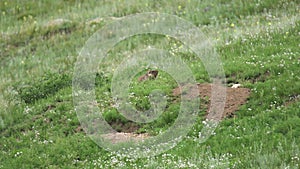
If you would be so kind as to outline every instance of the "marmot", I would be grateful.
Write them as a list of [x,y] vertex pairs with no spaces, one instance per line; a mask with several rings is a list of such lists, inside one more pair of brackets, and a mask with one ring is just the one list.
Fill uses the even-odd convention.
[[158,75],[158,71],[156,70],[150,70],[144,75],[139,77],[138,80],[139,82],[144,81],[150,79],[155,79],[157,76]]

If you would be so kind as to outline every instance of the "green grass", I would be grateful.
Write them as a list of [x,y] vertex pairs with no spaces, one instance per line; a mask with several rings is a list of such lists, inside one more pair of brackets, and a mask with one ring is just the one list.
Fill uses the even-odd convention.
[[[56,1],[44,0],[40,1],[14,0],[15,1],[0,1],[0,156],[0,168],[203,168],[299,168],[300,164],[300,75],[300,35],[300,4],[298,0],[260,0],[248,1],[244,0],[186,1],[181,0],[171,1],[138,1],[128,0],[99,1],[61,0]],[[137,13],[150,11],[163,12],[179,16],[198,26],[214,43],[221,59],[228,83],[239,83],[251,89],[251,94],[247,104],[242,106],[236,113],[236,117],[224,119],[206,142],[201,144],[196,140],[202,128],[204,111],[199,111],[197,122],[187,136],[174,148],[154,157],[132,159],[110,153],[97,145],[79,128],[80,124],[74,109],[71,86],[75,62],[79,52],[91,35],[99,29],[119,17]],[[156,120],[148,124],[138,123],[133,124],[113,108],[114,101],[110,94],[113,71],[122,61],[124,57],[148,46],[159,47],[170,51],[184,60],[191,69],[198,82],[209,82],[208,76],[201,61],[174,39],[158,35],[148,35],[133,36],[119,43],[109,52],[106,60],[99,69],[95,79],[97,100],[100,109],[109,123],[115,122],[139,126],[138,133],[148,133],[156,135],[170,127],[178,116],[179,105],[171,95],[172,90],[176,85],[171,76],[164,72],[160,72],[156,80],[139,83],[135,80],[132,81],[130,90],[133,94],[130,101],[141,111],[149,108],[148,94],[154,89],[161,89],[168,97],[166,111]],[[149,67],[144,65],[144,72],[137,72],[136,78],[146,72]],[[115,126],[118,131],[124,130],[119,126]]]

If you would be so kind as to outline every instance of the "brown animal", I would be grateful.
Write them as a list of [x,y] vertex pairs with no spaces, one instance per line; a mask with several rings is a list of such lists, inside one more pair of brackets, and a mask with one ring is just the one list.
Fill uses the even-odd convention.
[[158,71],[156,70],[150,70],[144,75],[139,77],[138,80],[140,82],[150,79],[155,79],[157,76],[158,75]]

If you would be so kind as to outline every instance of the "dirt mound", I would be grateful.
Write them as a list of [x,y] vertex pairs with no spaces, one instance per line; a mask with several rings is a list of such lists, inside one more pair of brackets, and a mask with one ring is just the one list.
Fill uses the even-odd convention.
[[[224,111],[222,115],[222,118],[226,117],[230,117],[234,116],[234,112],[238,110],[240,106],[246,103],[248,98],[250,94],[250,89],[246,88],[234,88],[226,87],[226,101]],[[209,106],[215,107],[219,107],[219,105],[211,105],[211,96],[213,84],[197,84],[198,88],[191,85],[187,85],[173,89],[173,95],[176,96],[180,96],[182,91],[186,91],[183,89],[188,89],[190,92],[184,97],[188,97],[193,98],[198,96],[199,95],[201,100],[201,104],[200,108],[202,109],[205,108],[209,113]],[[125,128],[121,125],[115,124],[113,124],[113,126],[117,125],[119,128],[123,128],[124,129],[120,132],[112,133],[103,135],[103,137],[111,141],[113,144],[116,143],[132,140],[133,141],[142,141],[147,138],[150,137],[147,133],[141,134],[136,134],[132,133],[132,129],[136,129],[136,127],[130,128],[129,126],[129,130]],[[223,93],[217,90],[215,95],[223,95]],[[215,117],[210,115],[209,119],[214,119]],[[218,86],[217,89],[219,88],[220,90],[220,86]],[[215,103],[213,104],[217,104],[219,103]]]
[[[250,94],[250,89],[246,88],[234,88],[226,87],[226,101],[224,111],[222,115],[222,118],[226,117],[230,117],[234,116],[234,112],[238,110],[240,106],[246,103],[248,98]],[[197,84],[198,88],[199,95],[201,100],[201,108],[202,106],[207,109],[207,113],[209,110],[208,106],[216,107],[220,105],[210,105],[211,103],[211,96],[213,84]],[[185,88],[186,88],[187,85],[184,86],[175,88],[173,91],[173,95],[175,96],[179,96],[181,94],[182,90],[180,89]],[[191,91],[189,96],[186,96],[192,98],[196,96],[197,94],[197,88],[193,88],[189,90]],[[216,91],[216,95],[223,95],[223,93],[221,92]],[[213,104],[217,104],[219,103],[215,103]],[[209,117],[212,118],[214,117]]]

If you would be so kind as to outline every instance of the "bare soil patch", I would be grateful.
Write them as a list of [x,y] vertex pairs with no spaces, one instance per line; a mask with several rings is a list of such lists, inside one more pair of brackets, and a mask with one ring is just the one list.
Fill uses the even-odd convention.
[[[235,112],[239,109],[240,106],[246,103],[248,98],[250,94],[250,89],[246,88],[234,88],[226,87],[226,101],[224,111],[222,115],[222,118],[227,117],[233,117]],[[192,89],[191,95],[188,97],[196,97],[194,96],[198,94],[195,92],[198,92],[201,100],[201,108],[202,106],[207,109],[207,112],[209,112],[208,106],[219,106],[217,105],[210,105],[211,103],[212,84],[197,84],[198,88],[198,91],[197,90],[196,88]],[[181,88],[183,87],[178,87],[173,90],[173,95],[175,96],[179,96],[182,92]],[[220,95],[224,93],[216,91],[216,95]],[[215,104],[219,104],[217,103],[212,103]]]
[[108,140],[113,144],[114,144],[122,142],[132,141],[136,142],[145,140],[146,138],[150,137],[149,134],[145,133],[139,134],[129,133],[121,132],[117,132],[115,133],[111,133],[102,135],[102,137],[103,137]]
[[114,129],[118,132],[123,132],[130,133],[135,132],[138,128],[139,130],[139,125],[133,122],[121,123],[123,122],[114,121],[116,122],[113,122],[109,123],[113,129]]

